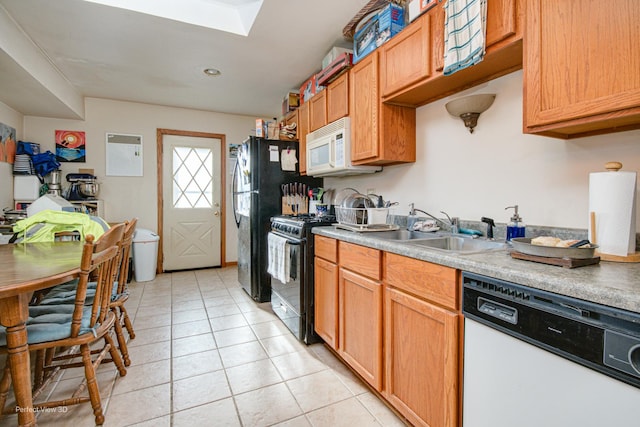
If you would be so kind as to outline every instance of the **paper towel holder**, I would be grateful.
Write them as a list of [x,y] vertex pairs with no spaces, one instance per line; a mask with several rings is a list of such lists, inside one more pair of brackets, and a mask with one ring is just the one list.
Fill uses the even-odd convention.
[[[600,253],[596,248],[595,255],[600,257],[600,259],[604,261],[617,262],[636,263],[640,263],[640,252],[636,252],[628,254],[627,256],[623,256],[608,254]],[[596,212],[590,212],[590,226],[591,234],[589,237],[592,244],[597,244],[596,237]]]
[[609,171],[619,171],[622,167],[623,166],[622,163],[615,161],[611,161],[613,162],[607,162],[605,165],[605,169]]

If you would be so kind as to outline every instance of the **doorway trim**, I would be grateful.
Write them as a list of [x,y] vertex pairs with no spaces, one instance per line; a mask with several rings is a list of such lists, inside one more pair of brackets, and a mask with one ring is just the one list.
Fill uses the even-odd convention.
[[226,185],[226,135],[213,133],[177,130],[158,128],[157,131],[157,200],[158,234],[160,239],[158,244],[157,273],[163,273],[163,218],[164,214],[163,209],[163,139],[164,135],[169,135],[206,138],[219,139],[221,142],[221,168],[220,172],[221,176],[221,208],[220,253],[221,267],[227,266],[226,257],[226,200],[227,196]]

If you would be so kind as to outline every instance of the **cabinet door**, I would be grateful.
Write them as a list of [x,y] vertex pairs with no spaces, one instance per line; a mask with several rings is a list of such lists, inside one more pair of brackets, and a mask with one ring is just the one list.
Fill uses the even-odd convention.
[[312,97],[309,101],[309,131],[312,132],[326,125],[327,123],[327,117],[326,90],[324,90]]
[[304,102],[306,103],[301,104],[297,111],[298,113],[298,121],[297,134],[299,142],[299,171],[301,175],[306,175],[306,145],[307,135],[309,132],[309,102]]
[[316,257],[315,259],[314,304],[314,324],[315,330],[322,339],[333,349],[337,349],[338,341],[338,269],[337,265]]
[[339,274],[339,353],[347,363],[377,390],[381,390],[382,380],[382,285],[378,282],[363,277],[341,268]]
[[518,22],[517,15],[521,0],[488,0],[487,5],[486,38],[486,47],[489,48],[499,42],[515,35],[517,31],[517,26]]
[[623,130],[640,127],[640,50],[637,45],[640,35],[640,10],[637,0],[612,0],[605,2],[597,0],[588,0],[577,2],[569,0],[528,1],[525,15],[526,23],[524,84],[525,132],[561,137],[580,136],[606,131]]
[[428,13],[420,17],[387,43],[382,46],[380,54],[380,75],[382,96],[385,96],[430,76],[432,72],[431,55],[431,17]]
[[387,286],[385,290],[385,371],[386,377],[384,397],[416,426],[445,427],[453,427],[459,425],[460,367],[460,340],[461,316]]
[[351,69],[350,96],[351,138],[351,159],[355,162],[377,157],[379,152],[378,147],[378,113],[379,109],[378,76],[378,51],[374,51],[359,62]]
[[326,87],[327,96],[327,123],[331,123],[341,118],[349,115],[349,73],[345,72]]

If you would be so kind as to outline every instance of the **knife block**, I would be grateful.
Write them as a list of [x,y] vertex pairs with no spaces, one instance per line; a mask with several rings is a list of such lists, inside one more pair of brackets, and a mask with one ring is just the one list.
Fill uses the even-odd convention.
[[291,207],[296,205],[295,203],[291,204],[291,205],[287,203],[287,197],[282,197],[282,215],[287,215],[308,214],[308,198],[301,198],[299,205],[299,211],[294,211]]

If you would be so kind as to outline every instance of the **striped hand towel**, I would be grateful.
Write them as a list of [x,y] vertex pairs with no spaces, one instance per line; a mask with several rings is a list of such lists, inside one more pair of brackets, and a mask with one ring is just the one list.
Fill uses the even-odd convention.
[[482,61],[485,53],[486,23],[486,0],[448,0],[445,6],[445,16],[444,75],[449,75]]

